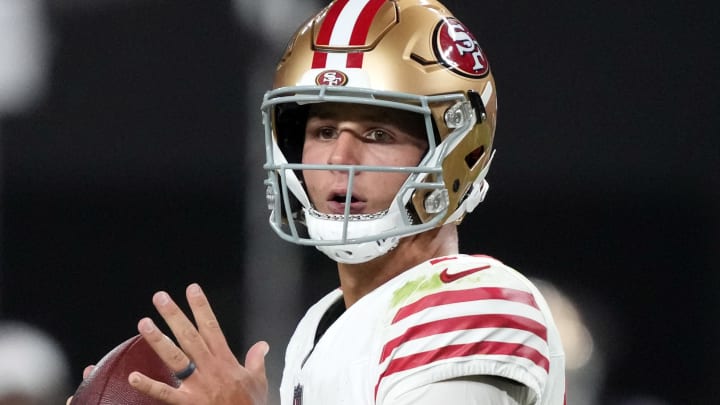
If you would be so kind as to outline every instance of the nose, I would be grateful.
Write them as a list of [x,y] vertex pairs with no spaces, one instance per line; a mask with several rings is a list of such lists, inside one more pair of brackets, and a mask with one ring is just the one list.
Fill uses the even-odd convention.
[[362,147],[362,142],[350,131],[343,131],[338,134],[328,159],[328,164],[349,165],[355,165],[359,164],[359,159]]

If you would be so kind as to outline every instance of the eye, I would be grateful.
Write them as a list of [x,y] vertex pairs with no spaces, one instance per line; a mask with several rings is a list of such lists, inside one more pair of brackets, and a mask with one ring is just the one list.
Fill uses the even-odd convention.
[[320,127],[316,132],[316,136],[320,139],[333,139],[337,137],[337,131],[335,128],[329,127]]
[[372,129],[364,134],[364,137],[369,140],[376,142],[380,142],[384,143],[392,141],[394,139],[392,133],[389,132],[383,129]]

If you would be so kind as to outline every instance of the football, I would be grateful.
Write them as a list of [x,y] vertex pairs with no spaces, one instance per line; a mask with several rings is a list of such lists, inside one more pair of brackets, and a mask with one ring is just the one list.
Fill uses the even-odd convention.
[[131,371],[138,371],[154,379],[175,387],[179,386],[180,382],[169,367],[163,362],[141,335],[136,335],[117,346],[101,359],[88,377],[79,385],[72,398],[71,405],[159,405],[163,403],[137,391],[128,383],[128,377]]

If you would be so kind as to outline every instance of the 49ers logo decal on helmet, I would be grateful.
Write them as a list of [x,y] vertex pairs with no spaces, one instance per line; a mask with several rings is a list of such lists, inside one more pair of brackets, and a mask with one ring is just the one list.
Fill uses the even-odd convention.
[[447,18],[440,22],[435,28],[433,41],[435,54],[440,62],[454,72],[463,76],[473,78],[480,78],[486,76],[489,72],[489,64],[484,54],[477,41],[467,27],[458,20],[454,18]]
[[338,86],[344,86],[348,81],[348,76],[344,72],[337,70],[325,70],[320,73],[316,76],[315,81],[317,85]]

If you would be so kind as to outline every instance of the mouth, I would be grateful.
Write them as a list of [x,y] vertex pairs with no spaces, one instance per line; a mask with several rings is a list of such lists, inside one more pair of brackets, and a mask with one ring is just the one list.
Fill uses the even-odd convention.
[[[334,192],[329,195],[326,201],[330,214],[343,214],[345,213],[347,197],[347,192],[343,190]],[[362,214],[365,209],[367,204],[365,200],[354,194],[350,197],[350,206],[349,208],[350,214]]]

